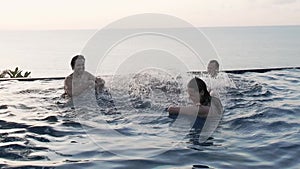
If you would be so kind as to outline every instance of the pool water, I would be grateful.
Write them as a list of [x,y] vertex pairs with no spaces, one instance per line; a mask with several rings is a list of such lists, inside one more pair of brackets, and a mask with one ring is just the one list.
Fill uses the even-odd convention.
[[[172,126],[173,121],[164,110],[170,104],[189,104],[186,93],[179,90],[163,90],[162,88],[171,89],[173,84],[171,79],[161,77],[153,80],[160,81],[160,86],[169,80],[168,86],[151,87],[150,95],[147,86],[134,87],[138,81],[130,81],[131,87],[117,86],[110,86],[109,80],[105,79],[114,103],[110,102],[110,95],[101,104],[99,112],[62,106],[65,101],[60,96],[63,92],[63,80],[17,81],[0,81],[0,105],[7,105],[6,109],[0,109],[0,167],[5,168],[142,168],[294,168],[299,168],[300,145],[299,116],[300,108],[299,104],[300,96],[300,70],[294,69],[261,73],[228,74],[237,88],[228,88],[222,94],[222,101],[224,108],[223,118],[214,134],[204,143],[198,143],[190,140],[198,133],[191,130],[187,132],[178,126]],[[106,123],[94,123],[95,117]],[[121,135],[110,135],[110,131],[116,131]],[[184,86],[176,86],[182,91],[184,90]],[[110,106],[105,107],[105,103],[112,103]],[[159,89],[155,93],[154,88]]]

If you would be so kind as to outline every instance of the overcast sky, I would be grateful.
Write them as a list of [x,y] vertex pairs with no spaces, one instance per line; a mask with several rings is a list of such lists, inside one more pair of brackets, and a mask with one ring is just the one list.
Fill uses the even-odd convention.
[[273,25],[300,25],[300,0],[104,0],[15,0],[0,0],[0,30],[33,30],[56,29],[97,29],[123,17],[141,13],[159,13],[172,15],[185,20],[198,27],[209,26],[250,26]]

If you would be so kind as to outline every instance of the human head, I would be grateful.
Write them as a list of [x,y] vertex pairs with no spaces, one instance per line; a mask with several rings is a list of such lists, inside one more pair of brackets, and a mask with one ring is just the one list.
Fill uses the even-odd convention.
[[195,104],[197,103],[201,103],[201,105],[209,105],[210,103],[211,97],[207,89],[207,87],[204,81],[199,78],[195,77],[194,78],[190,80],[187,86],[188,88],[188,93],[190,98]]
[[95,89],[96,91],[100,91],[104,88],[105,82],[102,78],[98,77],[96,77],[95,80]]
[[212,77],[216,77],[219,71],[219,64],[217,60],[211,60],[208,65],[207,67],[207,71],[209,75],[210,74]]
[[85,62],[85,59],[83,55],[77,55],[73,57],[71,61],[71,67],[73,71],[74,69],[74,72],[83,72],[85,69],[85,64],[84,66]]

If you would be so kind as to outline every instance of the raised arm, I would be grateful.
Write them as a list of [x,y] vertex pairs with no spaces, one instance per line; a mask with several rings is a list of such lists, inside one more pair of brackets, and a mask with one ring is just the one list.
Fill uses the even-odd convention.
[[200,117],[206,117],[208,115],[210,107],[208,106],[197,105],[199,106],[194,105],[196,106],[183,106],[181,107],[171,106],[166,110],[168,111],[170,115],[179,115],[177,114],[181,113],[185,115],[196,115]]

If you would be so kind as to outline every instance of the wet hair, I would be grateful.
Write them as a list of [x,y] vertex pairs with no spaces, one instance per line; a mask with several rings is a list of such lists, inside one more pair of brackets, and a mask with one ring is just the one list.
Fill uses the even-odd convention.
[[210,105],[211,97],[207,89],[207,87],[204,81],[197,77],[194,77],[194,78],[190,80],[187,86],[189,87],[187,88],[191,88],[194,89],[194,90],[199,92],[199,95],[203,90],[204,94],[203,96],[199,96],[201,97],[200,100],[201,105],[208,106]]
[[84,56],[82,55],[77,55],[73,57],[71,61],[71,66],[72,70],[74,70],[75,64],[77,59],[84,59],[85,60]]
[[214,63],[216,66],[218,70],[219,68],[219,64],[217,60],[212,60],[208,63]]

